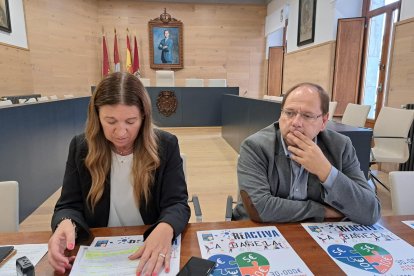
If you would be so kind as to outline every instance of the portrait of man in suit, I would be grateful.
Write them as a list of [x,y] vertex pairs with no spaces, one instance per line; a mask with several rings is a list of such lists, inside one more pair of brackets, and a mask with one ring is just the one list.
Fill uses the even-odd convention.
[[155,69],[182,69],[184,64],[183,59],[183,23],[179,20],[172,18],[170,14],[166,13],[166,9],[164,9],[164,13],[158,18],[148,21],[149,29],[149,40],[150,68]]
[[161,41],[158,47],[159,50],[161,50],[161,59],[162,63],[172,63],[173,59],[172,55],[173,49],[173,42],[171,38],[168,30],[164,30],[164,37]]
[[180,53],[179,49],[181,46],[179,42],[180,33],[180,29],[176,27],[163,27],[154,27],[152,30],[153,39],[152,43],[153,47],[153,54],[154,52],[153,60],[154,64],[163,65],[170,65],[178,64],[180,59],[179,53]]

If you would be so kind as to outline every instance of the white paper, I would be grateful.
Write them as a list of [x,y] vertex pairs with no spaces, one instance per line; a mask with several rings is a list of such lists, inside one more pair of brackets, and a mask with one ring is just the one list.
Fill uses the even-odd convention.
[[339,222],[335,223],[301,223],[305,229],[347,275],[414,275],[414,247],[409,244],[379,224],[368,226],[361,225],[350,222]]
[[401,221],[404,223],[413,229],[414,229],[414,221]]
[[38,263],[43,256],[47,253],[48,249],[48,244],[24,244],[20,245],[13,245],[15,250],[17,250],[16,254],[5,263],[0,269],[0,276],[7,276],[11,275],[16,276],[17,271],[16,270],[16,260],[21,257],[26,256],[34,266]]
[[[81,246],[79,250],[70,274],[71,275],[135,275],[136,269],[139,263],[139,259],[135,260],[129,260],[127,257],[143,246],[144,240],[142,235],[136,235],[134,236],[122,236],[100,237],[96,237],[93,241],[90,246]],[[181,240],[181,236],[178,236],[172,246],[170,266],[170,273],[165,273],[163,266],[162,272],[157,275],[175,275],[179,272]]]
[[275,226],[268,227],[244,228],[202,231],[198,231],[197,235],[202,257],[217,262],[212,274],[215,276],[222,275],[287,275],[313,275],[309,269],[292,248]]

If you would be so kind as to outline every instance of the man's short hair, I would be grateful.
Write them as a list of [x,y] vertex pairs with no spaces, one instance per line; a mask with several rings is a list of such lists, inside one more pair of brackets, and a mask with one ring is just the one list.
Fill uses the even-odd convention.
[[299,88],[304,87],[308,87],[315,91],[319,94],[321,105],[321,110],[323,115],[327,114],[329,111],[329,101],[330,101],[328,93],[320,86],[316,84],[307,82],[303,82],[296,85],[292,87],[283,95],[283,99],[281,105],[282,110],[285,104],[286,100],[291,93],[292,92]]

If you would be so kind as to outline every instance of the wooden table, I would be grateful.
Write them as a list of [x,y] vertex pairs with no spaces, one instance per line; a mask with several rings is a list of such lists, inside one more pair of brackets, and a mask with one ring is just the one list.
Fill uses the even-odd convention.
[[[191,256],[201,256],[196,233],[197,231],[213,229],[225,229],[249,227],[256,227],[273,225],[277,227],[293,248],[315,275],[345,275],[342,271],[330,258],[323,250],[309,235],[299,223],[271,224],[261,224],[248,221],[239,221],[235,222],[190,223],[182,235],[181,259],[180,264],[181,268],[186,263]],[[414,230],[401,222],[403,220],[414,220],[414,215],[410,216],[393,216],[383,217],[379,222],[389,230],[414,246]],[[26,232],[6,234],[0,234],[0,245],[11,244],[46,243],[52,232],[45,231],[43,232]],[[93,236],[117,236],[142,234],[148,226],[139,226],[135,227],[102,228],[92,229]],[[36,275],[55,275],[45,256],[41,260],[36,267]]]

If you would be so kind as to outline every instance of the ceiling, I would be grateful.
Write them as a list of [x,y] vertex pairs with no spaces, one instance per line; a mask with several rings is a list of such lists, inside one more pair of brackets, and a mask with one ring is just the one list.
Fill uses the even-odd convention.
[[153,2],[174,3],[191,3],[212,4],[250,4],[263,5],[267,5],[272,0],[161,0],[157,1],[151,0],[145,0],[144,1],[149,2]]

